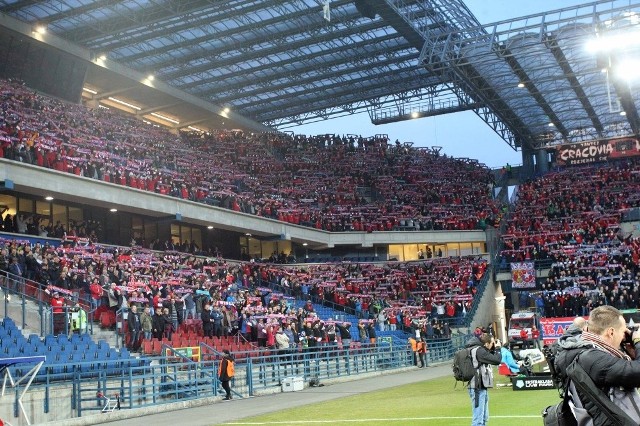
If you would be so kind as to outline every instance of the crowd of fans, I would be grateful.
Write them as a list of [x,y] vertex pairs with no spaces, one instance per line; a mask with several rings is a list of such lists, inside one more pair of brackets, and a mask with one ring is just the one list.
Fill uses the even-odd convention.
[[550,274],[537,290],[529,295],[532,300],[524,300],[526,306],[533,302],[541,315],[548,317],[587,315],[593,308],[609,304],[620,309],[640,308],[640,240],[622,230],[621,218],[628,210],[640,206],[640,162],[636,160],[625,160],[605,165],[571,168],[549,174],[521,186],[513,215],[508,221],[508,232],[502,237],[506,248],[502,253],[502,262],[547,259],[551,265]]
[[[142,322],[145,337],[170,338],[186,319],[196,320],[205,336],[224,336],[242,334],[250,341],[269,346],[263,338],[271,342],[270,332],[274,337],[279,329],[293,331],[296,337],[291,341],[302,344],[300,337],[309,338],[311,331],[317,342],[332,343],[332,336],[341,336],[341,340],[351,339],[351,323],[319,317],[314,311],[314,302],[352,311],[361,319],[353,331],[358,333],[354,340],[374,342],[376,330],[419,329],[428,338],[448,337],[450,333],[449,323],[470,309],[477,283],[484,277],[486,262],[474,257],[431,259],[412,262],[392,262],[383,264],[343,263],[294,267],[272,264],[227,262],[223,259],[202,258],[177,252],[165,252],[91,244],[83,245],[67,242],[57,247],[38,243],[32,246],[27,241],[0,239],[0,269],[30,282],[52,294],[62,294],[71,306],[84,296],[96,312],[136,307],[139,312],[151,318]],[[296,300],[307,301],[303,308],[297,307]]]
[[328,135],[311,137],[274,133],[253,134],[236,131],[219,131],[209,134],[193,132],[176,136],[163,129],[103,108],[92,109],[40,95],[16,82],[0,80],[0,157],[142,190],[199,202],[304,226],[333,231],[450,230],[480,229],[500,222],[502,209],[491,197],[492,175],[489,169],[473,160],[448,158],[431,149],[415,149],[408,144],[390,143],[386,136],[369,137]]
[[522,185],[518,189],[518,200],[507,224],[507,230],[503,236],[504,248],[502,255],[504,262],[543,259],[550,259],[554,253],[567,244],[595,244],[612,240],[618,233],[621,216],[627,209],[640,206],[640,161],[625,161],[605,167],[574,167],[547,174],[540,178]]

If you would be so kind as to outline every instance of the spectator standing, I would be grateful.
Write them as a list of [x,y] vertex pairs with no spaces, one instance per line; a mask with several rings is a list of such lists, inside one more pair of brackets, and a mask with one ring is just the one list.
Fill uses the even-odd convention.
[[520,332],[520,338],[522,341],[522,346],[524,349],[528,349],[529,347],[529,339],[528,341],[529,334],[525,328],[522,328]]
[[379,331],[384,332],[385,330],[385,326],[387,319],[387,317],[384,311],[384,310],[381,309],[377,315],[377,318],[379,327]]
[[363,344],[367,342],[367,328],[363,321],[358,322],[358,327],[359,339],[362,344]]
[[160,303],[157,307],[153,316],[153,337],[159,340],[162,340],[164,334],[165,326],[165,319],[163,315],[162,305]]
[[533,343],[533,347],[538,348],[536,349],[542,350],[540,343],[540,332],[535,325],[532,325],[531,332],[531,338]]
[[211,305],[208,303],[206,303],[202,312],[201,311],[201,316],[203,331],[203,335],[206,337],[213,337],[214,333],[213,332],[213,322],[211,316]]
[[224,400],[228,400],[232,399],[230,383],[234,376],[235,370],[234,364],[234,360],[228,349],[224,349],[223,352],[223,356],[220,362],[218,370],[218,376],[223,388],[226,393]]
[[375,345],[377,340],[376,335],[375,325],[375,321],[372,320],[369,324],[368,329],[369,340],[372,345]]
[[59,292],[54,292],[51,301],[50,301],[52,309],[53,317],[53,334],[57,336],[65,331],[66,322],[65,303],[63,298],[61,298]]
[[14,256],[11,260],[11,262],[8,268],[8,272],[12,275],[9,280],[14,283],[11,287],[15,290],[22,291],[22,283],[24,282],[23,277],[24,271],[21,267],[18,262],[18,258]]
[[196,316],[196,304],[194,298],[193,293],[189,292],[190,293],[186,293],[183,297],[185,311],[184,314],[184,319],[190,318],[195,320]]
[[214,306],[212,311],[210,312],[211,318],[213,322],[213,334],[217,337],[221,337],[223,334],[223,320],[224,318],[218,306]]
[[143,311],[140,315],[140,320],[142,333],[145,340],[151,340],[152,336],[153,326],[153,319],[151,315],[149,306],[145,306]]
[[408,338],[408,342],[412,353],[413,365],[416,366],[418,365],[417,357],[418,351],[417,342],[415,337],[412,336]]
[[423,368],[426,367],[426,353],[428,349],[427,348],[426,342],[422,338],[418,340],[417,344],[418,350],[418,354],[420,362],[419,368]]
[[127,320],[128,329],[129,337],[129,350],[133,352],[139,351],[140,347],[140,335],[142,330],[141,323],[140,315],[137,311],[137,307],[134,303],[131,307],[128,313]]
[[88,330],[86,329],[87,325],[87,315],[84,309],[80,305],[79,303],[76,303],[73,309],[73,312],[71,316],[72,319],[71,324],[72,332],[79,334],[84,333]]
[[276,346],[278,350],[279,355],[285,355],[288,353],[289,345],[289,337],[285,334],[283,329],[279,328],[275,336]]
[[345,323],[338,324],[338,328],[340,335],[343,349],[349,349],[351,343],[352,337],[350,330],[351,326],[352,325],[348,322],[343,322]]

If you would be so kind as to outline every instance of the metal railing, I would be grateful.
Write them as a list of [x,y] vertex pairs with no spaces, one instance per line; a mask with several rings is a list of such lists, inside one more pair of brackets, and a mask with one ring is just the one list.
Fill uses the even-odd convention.
[[[73,292],[66,301],[67,305],[61,308],[60,314],[64,317],[62,329],[58,330],[54,327],[54,316],[51,304],[51,296],[46,287],[39,283],[10,273],[6,271],[0,271],[0,290],[2,295],[1,312],[2,317],[12,317],[20,329],[28,329],[42,337],[47,334],[52,334],[56,331],[67,334],[73,331],[71,320],[75,304],[79,304],[86,314],[86,332],[93,334],[93,319],[95,310],[92,306],[91,301],[78,292]],[[33,304],[26,303],[33,302]]]

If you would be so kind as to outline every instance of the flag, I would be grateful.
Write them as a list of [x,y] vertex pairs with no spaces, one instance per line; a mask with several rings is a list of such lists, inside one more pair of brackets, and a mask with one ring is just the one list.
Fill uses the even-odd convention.
[[528,289],[535,288],[536,284],[536,279],[534,266],[534,262],[515,262],[511,263],[512,283],[512,287],[515,289]]
[[326,21],[330,22],[330,4],[329,0],[326,0],[323,6],[323,16]]

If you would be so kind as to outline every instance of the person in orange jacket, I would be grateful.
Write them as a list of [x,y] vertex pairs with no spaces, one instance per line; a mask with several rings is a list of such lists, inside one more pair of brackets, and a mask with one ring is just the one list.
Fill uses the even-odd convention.
[[235,372],[234,361],[233,357],[230,353],[226,348],[223,352],[223,356],[219,364],[218,372],[218,376],[223,388],[226,393],[224,400],[228,400],[232,399],[230,384],[230,382],[233,377]]

